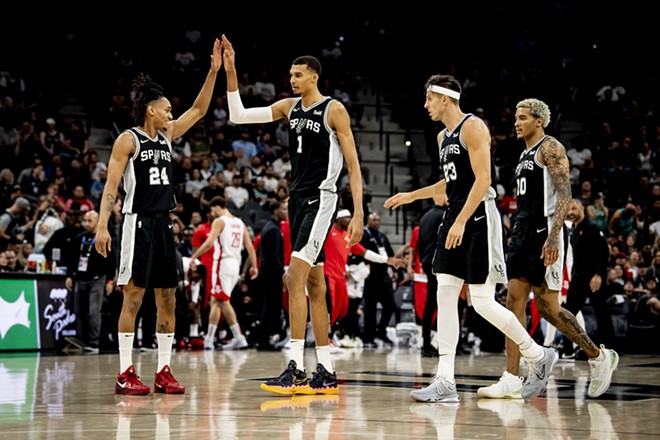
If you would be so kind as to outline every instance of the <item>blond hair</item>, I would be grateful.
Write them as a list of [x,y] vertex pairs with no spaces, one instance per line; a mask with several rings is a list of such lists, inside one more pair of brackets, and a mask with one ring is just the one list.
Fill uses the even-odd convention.
[[529,109],[531,115],[536,118],[543,120],[543,128],[545,128],[549,125],[551,118],[551,113],[549,108],[547,104],[540,100],[532,98],[521,100],[516,106],[516,108],[525,108]]

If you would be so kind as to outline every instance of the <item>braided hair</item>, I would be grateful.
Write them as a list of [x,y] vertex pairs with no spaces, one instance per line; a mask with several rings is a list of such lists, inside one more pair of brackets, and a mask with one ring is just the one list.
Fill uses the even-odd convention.
[[132,89],[135,93],[131,115],[136,126],[144,126],[146,111],[149,104],[164,97],[163,88],[158,84],[152,81],[150,77],[143,73],[139,73],[138,77],[132,82]]

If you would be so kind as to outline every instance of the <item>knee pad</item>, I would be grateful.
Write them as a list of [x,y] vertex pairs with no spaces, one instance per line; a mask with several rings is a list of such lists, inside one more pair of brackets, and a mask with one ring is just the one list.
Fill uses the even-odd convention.
[[459,278],[452,275],[444,274],[437,274],[436,277],[439,286],[452,287],[456,288],[461,289],[464,283],[464,280]]
[[487,307],[495,303],[495,287],[493,284],[488,283],[484,284],[476,285],[470,284],[469,289],[471,301],[474,308],[478,311],[480,308]]

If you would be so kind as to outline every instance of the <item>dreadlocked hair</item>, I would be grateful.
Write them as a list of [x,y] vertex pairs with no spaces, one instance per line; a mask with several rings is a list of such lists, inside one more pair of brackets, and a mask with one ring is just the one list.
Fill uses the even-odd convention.
[[132,89],[135,93],[131,115],[136,126],[144,126],[146,111],[149,104],[160,99],[164,96],[162,87],[158,84],[152,81],[150,77],[143,73],[139,73],[136,79],[133,80],[132,85]]

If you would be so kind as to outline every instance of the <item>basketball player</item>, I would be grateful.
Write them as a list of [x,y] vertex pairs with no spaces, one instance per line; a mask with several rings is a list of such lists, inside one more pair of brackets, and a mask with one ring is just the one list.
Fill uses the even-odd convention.
[[496,195],[494,166],[491,160],[489,129],[479,117],[461,112],[459,104],[461,86],[451,75],[433,75],[427,80],[425,107],[433,121],[441,121],[445,127],[438,135],[438,139],[442,177],[438,183],[410,192],[396,194],[385,201],[384,207],[393,209],[419,199],[429,198],[438,193],[447,193],[448,207],[439,230],[433,269],[438,281],[437,314],[438,349],[439,355],[437,374],[429,386],[410,392],[414,400],[428,402],[459,402],[454,373],[456,347],[460,332],[459,319],[456,310],[461,289],[467,281],[473,306],[478,313],[513,340],[529,364],[529,374],[523,390],[524,398],[532,398],[544,391],[550,373],[558,356],[556,350],[542,347],[534,341],[513,313],[495,301],[496,283],[506,283],[501,216],[495,202]]
[[[517,204],[507,257],[507,273],[509,280],[507,299],[507,308],[513,312],[521,323],[526,323],[526,307],[530,291],[534,292],[534,299],[541,315],[567,337],[581,347],[590,358],[590,383],[587,394],[591,397],[600,396],[609,388],[612,374],[618,363],[618,354],[614,351],[599,347],[593,342],[571,312],[560,305],[558,299],[563,279],[563,270],[565,259],[565,222],[571,200],[569,165],[565,147],[554,137],[546,135],[544,130],[550,122],[550,111],[546,103],[537,99],[526,99],[517,103],[515,117],[516,138],[524,140],[526,149],[521,153],[515,172],[517,193],[516,198]],[[512,341],[506,340],[507,362],[506,370],[497,384],[477,389],[480,396],[493,398],[520,398],[524,382],[519,375],[519,353]]]
[[231,295],[240,278],[242,255],[242,251],[246,248],[250,262],[249,274],[252,280],[258,276],[258,271],[256,254],[251,238],[243,221],[230,213],[226,206],[226,200],[221,196],[216,196],[211,199],[209,206],[214,216],[210,233],[205,241],[193,254],[191,258],[191,264],[195,264],[195,259],[213,248],[213,261],[211,267],[206,267],[211,273],[212,283],[208,326],[204,341],[204,349],[213,350],[215,337],[221,314],[225,317],[233,337],[231,342],[223,346],[224,350],[248,348],[248,343],[240,328],[235,311],[231,303]]
[[[227,78],[227,98],[230,120],[235,124],[266,123],[286,118],[289,128],[292,167],[290,185],[289,214],[292,250],[291,260],[286,276],[286,283],[289,296],[289,311],[291,338],[290,361],[284,372],[278,377],[262,383],[262,389],[280,394],[337,394],[339,389],[331,358],[328,334],[329,323],[323,267],[324,257],[323,246],[334,220],[338,206],[337,182],[345,158],[355,207],[355,211],[347,229],[348,240],[346,246],[351,247],[360,241],[363,233],[364,215],[362,205],[362,180],[355,143],[347,110],[341,103],[320,93],[318,83],[321,72],[320,62],[313,56],[303,56],[294,60],[290,70],[292,91],[298,97],[281,99],[270,106],[245,109],[239,96],[234,51],[230,42],[223,35],[224,61]],[[316,373],[308,380],[303,361],[308,302],[306,290],[309,296],[310,317],[315,338],[317,359]]]
[[216,39],[211,57],[211,66],[200,91],[192,106],[177,119],[173,119],[171,102],[164,96],[162,87],[142,73],[133,81],[134,101],[132,112],[135,126],[119,135],[114,143],[108,167],[108,174],[101,202],[99,224],[95,239],[95,249],[105,257],[111,248],[111,237],[108,230],[108,221],[118,195],[117,191],[121,179],[126,192],[122,210],[123,215],[119,246],[118,285],[123,286],[123,303],[118,325],[120,368],[115,387],[116,394],[147,395],[151,389],[139,380],[132,362],[135,317],[141,305],[145,289],[155,289],[157,309],[158,370],[155,376],[154,391],[159,393],[176,394],[184,393],[185,389],[173,376],[169,367],[175,326],[175,293],[178,281],[176,252],[172,221],[169,216],[176,204],[173,190],[172,153],[171,141],[185,133],[205,115],[212,97],[217,73],[222,63],[222,43]]

